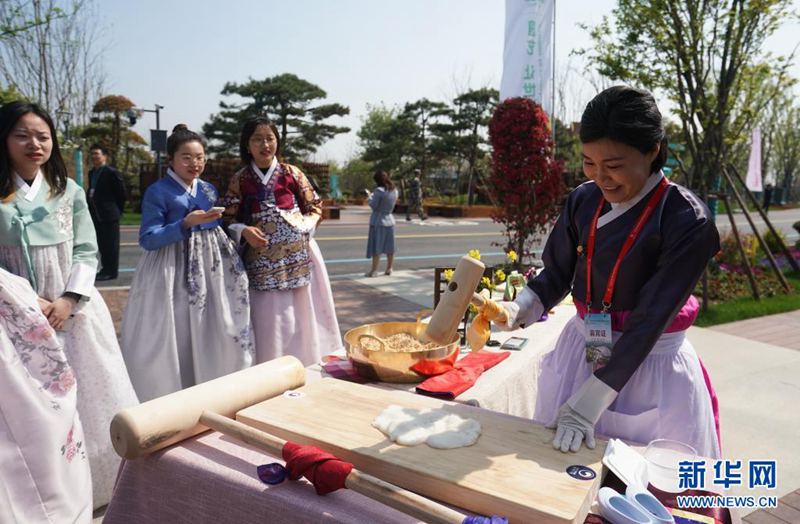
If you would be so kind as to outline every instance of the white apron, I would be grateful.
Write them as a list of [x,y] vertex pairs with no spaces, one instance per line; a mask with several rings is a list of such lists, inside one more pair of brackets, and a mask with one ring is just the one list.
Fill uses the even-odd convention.
[[[698,358],[684,331],[662,334],[652,350],[620,392],[614,403],[602,415],[594,429],[598,435],[646,444],[655,439],[672,439],[691,445],[703,457],[720,458],[711,400]],[[591,364],[586,362],[584,321],[577,315],[565,325],[553,351],[544,356],[540,368],[534,421],[548,425],[555,421],[558,410],[567,400],[592,374]],[[614,343],[621,336],[621,332],[613,332]]]

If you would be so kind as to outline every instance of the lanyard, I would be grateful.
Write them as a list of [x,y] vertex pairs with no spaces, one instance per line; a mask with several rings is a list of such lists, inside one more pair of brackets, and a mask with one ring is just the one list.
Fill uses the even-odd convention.
[[[666,178],[662,178],[661,182],[647,203],[638,220],[629,234],[617,258],[608,280],[602,304],[604,313],[610,308],[615,284],[621,262],[631,248],[662,196],[669,184]],[[591,309],[591,269],[596,237],[598,219],[606,200],[601,196],[597,209],[593,217],[589,233],[587,249],[586,280],[586,298],[587,310]]]

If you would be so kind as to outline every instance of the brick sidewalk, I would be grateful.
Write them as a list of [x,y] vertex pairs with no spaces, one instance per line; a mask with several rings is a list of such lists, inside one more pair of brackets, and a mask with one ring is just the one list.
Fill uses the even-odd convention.
[[800,310],[789,312],[711,326],[709,329],[781,347],[800,350]]
[[[369,286],[350,280],[338,280],[331,283],[339,326],[343,336],[350,328],[351,329],[363,324],[392,321],[414,321],[416,313],[423,308],[419,305]],[[119,339],[122,316],[128,295],[128,288],[102,289],[100,291],[109,308]]]
[[748,524],[795,524],[800,523],[800,489],[788,494],[779,500],[778,508],[772,508],[759,510],[743,517],[743,523]]

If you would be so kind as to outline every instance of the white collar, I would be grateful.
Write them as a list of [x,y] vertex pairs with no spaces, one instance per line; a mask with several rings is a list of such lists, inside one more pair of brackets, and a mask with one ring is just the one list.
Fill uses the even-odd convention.
[[170,177],[183,187],[192,197],[196,197],[198,184],[196,178],[192,180],[191,186],[187,185],[171,168],[167,168],[167,173]]
[[251,163],[251,166],[253,170],[259,177],[263,185],[266,185],[269,181],[278,165],[277,157],[273,156],[271,164],[266,173],[263,173],[253,160]]
[[14,174],[18,192],[20,192],[25,200],[29,201],[33,201],[38,194],[44,182],[44,177],[40,169],[38,170],[33,182],[30,186],[20,175],[15,172]]
[[662,178],[664,178],[663,172],[660,171],[648,177],[639,193],[631,199],[624,202],[616,203],[611,203],[611,210],[598,218],[597,227],[598,229],[609,223],[619,217],[637,204],[659,184]]

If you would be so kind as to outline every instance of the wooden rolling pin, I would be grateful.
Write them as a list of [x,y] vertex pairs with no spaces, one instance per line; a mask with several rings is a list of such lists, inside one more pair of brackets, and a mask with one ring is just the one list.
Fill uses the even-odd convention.
[[[285,441],[234,420],[235,413],[240,410],[305,384],[305,370],[300,361],[291,355],[280,358],[152,400],[117,413],[111,423],[110,431],[114,449],[122,458],[133,459],[148,454],[208,430],[212,429],[235,438],[280,458]],[[463,523],[466,515],[416,494],[353,469],[345,481],[346,487],[424,521],[439,524]]]

